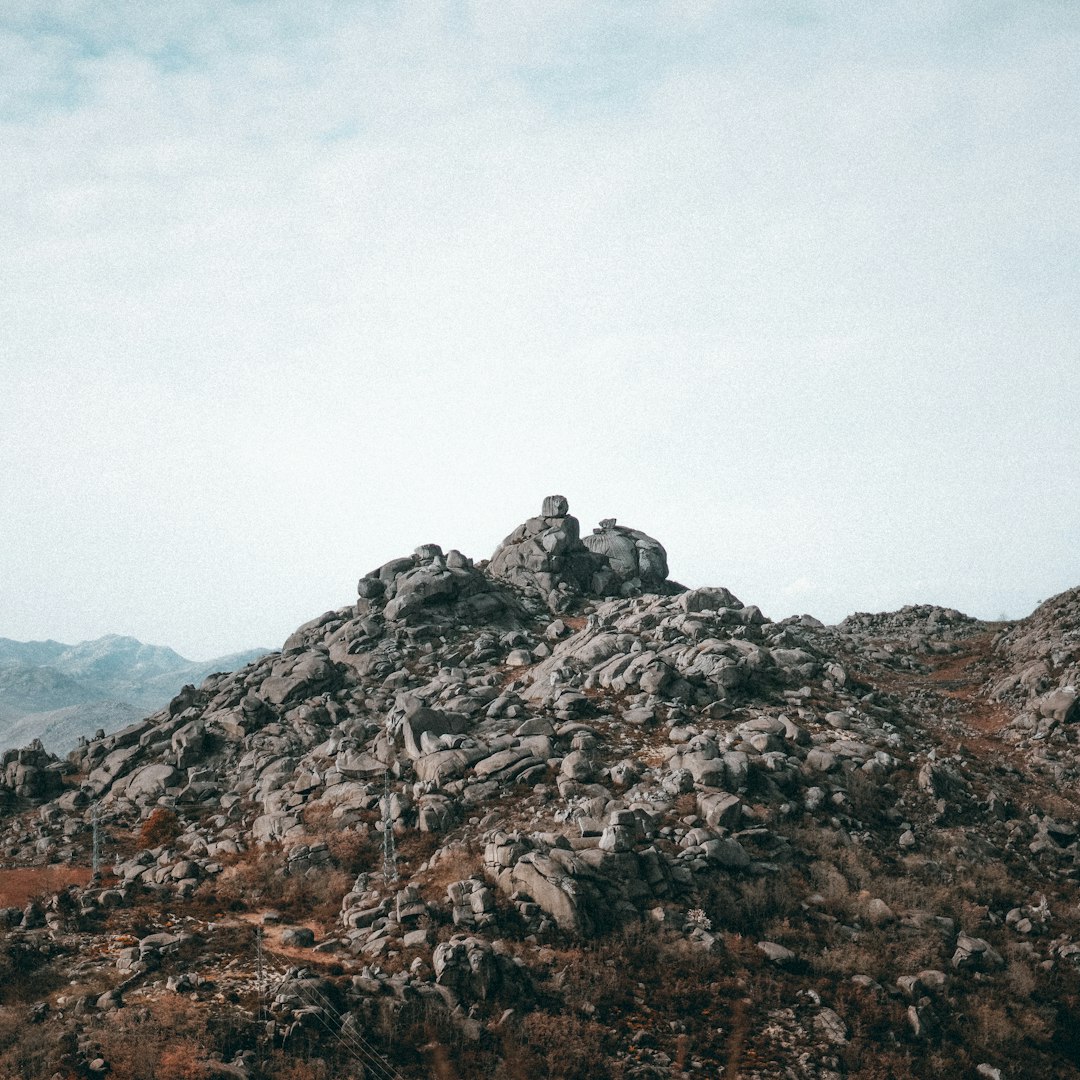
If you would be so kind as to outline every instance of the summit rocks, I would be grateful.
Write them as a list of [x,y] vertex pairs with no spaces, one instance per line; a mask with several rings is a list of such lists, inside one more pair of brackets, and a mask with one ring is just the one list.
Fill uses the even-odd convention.
[[591,535],[581,539],[579,519],[569,514],[568,501],[562,496],[549,496],[544,500],[541,515],[522,524],[499,545],[489,562],[488,571],[494,577],[540,597],[555,611],[564,610],[573,598],[584,596],[631,596],[646,592],[677,592],[681,587],[667,581],[667,554],[659,542],[639,531],[616,525],[615,519],[605,519]]

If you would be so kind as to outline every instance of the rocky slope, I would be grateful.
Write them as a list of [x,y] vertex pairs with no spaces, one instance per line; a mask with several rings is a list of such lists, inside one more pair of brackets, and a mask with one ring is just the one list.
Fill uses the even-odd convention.
[[[0,1029],[0,1066],[25,1076],[708,1077],[779,1078],[1080,1076],[1080,1042],[1073,1019],[1080,997],[1075,701],[1078,594],[1055,598],[1024,622],[1001,628],[925,605],[825,626],[809,616],[774,622],[721,587],[688,590],[670,581],[660,543],[610,519],[584,540],[563,498],[554,496],[482,563],[429,543],[361,578],[358,601],[302,625],[279,651],[185,691],[159,713],[57,760],[35,746],[3,756],[4,858],[10,874]],[[72,884],[26,903],[27,875],[66,866]],[[101,881],[86,881],[95,817],[106,858]]]
[[79,736],[90,735],[101,726],[110,731],[164,706],[186,683],[200,683],[211,673],[235,670],[268,651],[261,648],[201,662],[190,661],[169,648],[145,644],[132,637],[109,635],[72,646],[55,641],[23,642],[0,638],[0,750],[20,746],[38,738],[52,751],[64,754],[74,747]]

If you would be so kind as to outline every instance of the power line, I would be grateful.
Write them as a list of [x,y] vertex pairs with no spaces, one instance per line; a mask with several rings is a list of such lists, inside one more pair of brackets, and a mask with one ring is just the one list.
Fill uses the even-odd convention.
[[[337,1025],[336,1029],[330,1026],[318,1011],[313,1014],[365,1068],[373,1068],[376,1072],[375,1080],[404,1080],[383,1055],[352,1026],[346,1026],[340,1012],[328,998],[316,987],[297,982],[293,989],[302,997],[306,997],[309,1004],[330,1014]],[[289,977],[287,972],[266,964],[268,968],[284,981]]]
[[[311,986],[299,985],[296,989],[318,1008],[320,1007],[331,1015],[338,1025],[335,1033],[346,1047],[351,1047],[363,1057],[366,1063],[375,1067],[379,1074],[376,1080],[403,1080],[400,1075],[378,1051],[357,1031],[351,1026],[346,1027],[340,1013],[324,994],[316,988]],[[316,1018],[322,1019],[317,1012]]]
[[[296,991],[310,1003],[316,1011],[312,1015],[331,1031],[342,1045],[367,1068],[373,1068],[376,1073],[376,1080],[402,1080],[399,1073],[351,1026],[346,1027],[340,1014],[326,997],[313,987],[297,986]],[[323,1012],[329,1013],[337,1024],[336,1028],[331,1027],[322,1016]]]

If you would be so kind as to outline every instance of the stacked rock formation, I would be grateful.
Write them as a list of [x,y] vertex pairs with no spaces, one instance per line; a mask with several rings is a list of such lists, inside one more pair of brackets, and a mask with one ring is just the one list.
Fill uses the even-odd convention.
[[682,587],[667,581],[667,555],[662,545],[645,533],[617,525],[615,519],[604,519],[591,535],[581,538],[579,520],[570,514],[567,499],[559,494],[545,498],[539,517],[531,518],[514,530],[498,547],[488,563],[488,574],[542,598],[553,611],[564,610],[574,597],[634,596],[646,592],[673,592]]
[[1002,629],[995,642],[995,653],[1007,670],[992,681],[992,691],[999,700],[1022,706],[1010,726],[1012,740],[1020,741],[1033,736],[1045,739],[1064,726],[1080,722],[1080,587],[1048,599],[1027,618]]

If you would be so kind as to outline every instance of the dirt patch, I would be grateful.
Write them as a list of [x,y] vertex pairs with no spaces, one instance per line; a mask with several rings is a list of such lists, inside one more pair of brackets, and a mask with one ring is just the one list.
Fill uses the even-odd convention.
[[268,952],[274,955],[287,958],[305,966],[326,967],[341,964],[342,958],[336,955],[318,951],[313,948],[304,948],[282,945],[281,940],[282,931],[288,927],[303,926],[315,933],[316,942],[326,935],[326,929],[315,922],[276,924],[263,924],[263,912],[245,912],[224,921],[222,925],[232,925],[245,924],[263,929],[265,945]]
[[0,869],[0,907],[22,907],[32,898],[61,891],[71,885],[85,886],[91,879],[91,869],[83,867],[57,866],[12,869]]
[[[994,634],[990,632],[964,640],[957,652],[946,655],[926,657],[921,671],[884,671],[874,681],[878,688],[906,697],[914,691],[928,692],[935,696],[950,720],[948,735],[957,740],[956,745],[983,759],[998,759],[1022,766],[1022,757],[1001,739],[1001,733],[1015,717],[1015,711],[1006,704],[987,696],[985,686],[988,672],[992,666]],[[947,734],[944,726],[941,735]]]

